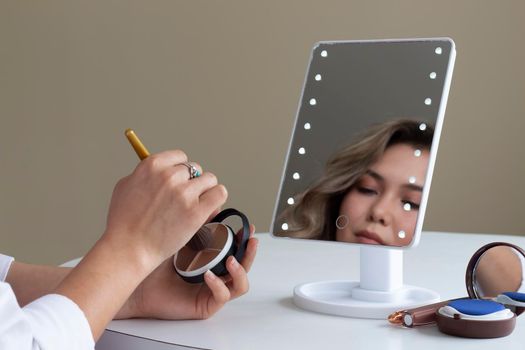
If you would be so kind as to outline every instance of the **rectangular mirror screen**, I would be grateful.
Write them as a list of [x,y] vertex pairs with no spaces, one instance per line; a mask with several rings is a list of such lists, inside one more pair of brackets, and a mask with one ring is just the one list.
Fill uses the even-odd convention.
[[272,222],[271,232],[274,236],[402,247],[415,245],[419,239],[453,67],[455,52],[453,40],[447,38],[376,41],[320,42],[313,48]]

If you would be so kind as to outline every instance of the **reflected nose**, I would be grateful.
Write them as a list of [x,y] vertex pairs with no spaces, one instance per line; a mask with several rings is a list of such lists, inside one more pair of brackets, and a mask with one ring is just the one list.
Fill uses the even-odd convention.
[[392,222],[392,209],[390,204],[387,198],[378,198],[378,200],[371,206],[369,216],[369,220],[373,222],[379,223],[384,226],[389,226]]

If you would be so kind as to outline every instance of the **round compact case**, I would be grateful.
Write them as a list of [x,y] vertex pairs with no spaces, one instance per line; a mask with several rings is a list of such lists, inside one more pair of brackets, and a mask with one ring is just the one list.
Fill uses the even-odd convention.
[[505,242],[496,242],[485,245],[474,254],[467,267],[466,282],[469,298],[451,300],[448,304],[438,309],[436,313],[436,320],[439,330],[444,333],[456,336],[472,338],[494,338],[508,336],[514,329],[517,315],[521,314],[525,309],[524,279],[525,253],[520,247]]
[[[204,225],[174,257],[174,266],[177,273],[186,281],[192,283],[200,283],[204,281],[204,275],[206,271],[211,270],[215,275],[220,276],[227,274],[226,263],[227,258],[232,255],[240,262],[245,252],[250,233],[250,225],[246,216],[235,209],[230,208],[222,211],[208,223]],[[242,231],[237,239],[235,231],[229,226],[222,222],[232,216],[236,216],[240,218],[242,222]]]

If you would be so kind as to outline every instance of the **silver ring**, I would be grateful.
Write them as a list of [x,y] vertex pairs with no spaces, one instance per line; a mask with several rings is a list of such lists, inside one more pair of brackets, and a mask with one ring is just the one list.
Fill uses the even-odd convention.
[[184,162],[186,163],[182,163],[189,169],[190,175],[189,179],[193,179],[201,176],[201,174],[200,172],[195,166],[188,162]]

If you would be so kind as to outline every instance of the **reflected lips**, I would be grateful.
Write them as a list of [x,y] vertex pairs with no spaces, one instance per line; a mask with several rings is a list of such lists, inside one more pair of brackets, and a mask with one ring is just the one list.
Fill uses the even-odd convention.
[[368,231],[364,230],[366,231],[360,231],[356,233],[357,241],[359,243],[365,244],[369,244],[384,245],[384,243],[380,237],[379,235],[374,232]]

